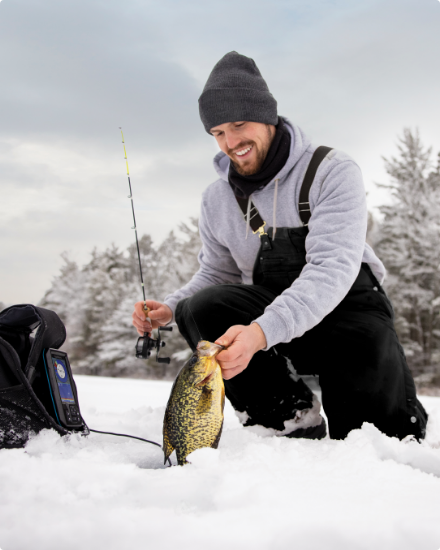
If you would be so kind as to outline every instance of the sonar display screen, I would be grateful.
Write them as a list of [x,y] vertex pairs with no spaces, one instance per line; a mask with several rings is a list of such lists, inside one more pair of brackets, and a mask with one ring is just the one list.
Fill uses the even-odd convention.
[[68,404],[75,404],[75,402],[69,377],[65,362],[63,359],[52,357],[52,361],[61,399],[62,402]]

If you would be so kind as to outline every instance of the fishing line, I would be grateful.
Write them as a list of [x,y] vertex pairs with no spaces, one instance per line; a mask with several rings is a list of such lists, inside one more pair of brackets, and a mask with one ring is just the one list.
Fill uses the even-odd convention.
[[[153,441],[148,440],[143,438],[126,434],[123,434],[111,432],[107,432],[96,430],[89,428],[90,433],[91,432],[108,435],[109,435],[132,438],[138,440],[155,445],[156,446],[157,446],[163,450],[161,445]],[[170,468],[172,464],[169,458],[167,460]]]
[[190,311],[191,317],[198,332],[201,341],[202,340],[204,339],[202,337],[200,331],[195,320],[192,312],[190,306],[190,299],[188,299],[187,303],[189,311]]

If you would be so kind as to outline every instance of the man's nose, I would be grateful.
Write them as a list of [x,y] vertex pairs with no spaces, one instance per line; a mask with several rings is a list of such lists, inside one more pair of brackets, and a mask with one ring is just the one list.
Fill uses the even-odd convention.
[[228,149],[232,150],[239,145],[240,141],[242,141],[241,137],[236,135],[235,136],[233,132],[228,132],[230,133],[226,133],[226,143],[228,147]]

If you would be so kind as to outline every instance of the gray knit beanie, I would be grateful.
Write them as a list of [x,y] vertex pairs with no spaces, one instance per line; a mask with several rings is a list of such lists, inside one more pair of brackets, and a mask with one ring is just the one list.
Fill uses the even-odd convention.
[[250,121],[276,125],[278,121],[277,112],[277,102],[269,91],[268,87],[253,59],[244,56],[233,51],[228,53],[216,64],[207,81],[199,100],[199,110],[201,119],[206,131],[210,133],[211,128],[227,122]]

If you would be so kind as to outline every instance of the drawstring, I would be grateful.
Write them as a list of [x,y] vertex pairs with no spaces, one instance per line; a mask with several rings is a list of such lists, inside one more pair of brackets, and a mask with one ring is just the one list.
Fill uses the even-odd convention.
[[275,182],[274,200],[273,207],[273,240],[275,240],[276,228],[276,213],[277,201],[278,185],[279,179],[276,179]]
[[250,223],[250,216],[251,204],[251,200],[249,196],[247,205],[246,224],[246,239],[247,241],[249,231]]

